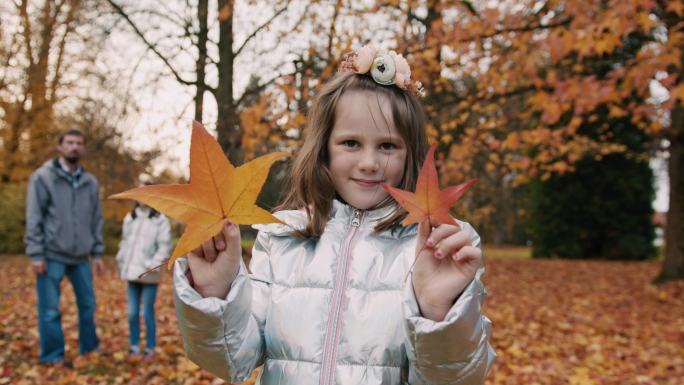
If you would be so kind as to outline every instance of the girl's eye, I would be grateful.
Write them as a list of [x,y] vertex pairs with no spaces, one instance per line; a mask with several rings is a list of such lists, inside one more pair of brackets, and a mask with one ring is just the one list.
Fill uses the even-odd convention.
[[347,147],[354,148],[358,146],[358,142],[354,140],[346,140],[342,142],[342,145]]
[[392,150],[398,147],[396,145],[392,143],[386,142],[387,143],[383,143],[380,145],[380,149],[385,150]]

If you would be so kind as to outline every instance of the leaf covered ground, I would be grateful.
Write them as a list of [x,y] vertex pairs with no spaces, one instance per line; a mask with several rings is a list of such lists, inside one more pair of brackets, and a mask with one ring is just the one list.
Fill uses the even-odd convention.
[[[650,282],[659,270],[659,262],[612,262],[492,258],[487,261],[486,283],[489,294],[485,312],[493,321],[492,343],[499,357],[488,379],[487,384],[564,384],[579,385],[602,384],[681,384],[684,377],[684,281],[654,287]],[[77,316],[73,293],[67,281],[63,282],[62,298],[63,322],[67,344],[67,355],[72,359],[74,368],[37,366],[37,335],[34,278],[29,269],[28,257],[4,256],[0,260],[1,303],[0,308],[0,384],[223,384],[185,359],[176,323],[169,278],[161,284],[157,302],[158,334],[157,358],[150,362],[127,357],[127,308],[124,283],[117,278],[112,258],[106,258],[107,272],[96,280],[98,333],[101,340],[101,352],[82,357],[77,355]]]

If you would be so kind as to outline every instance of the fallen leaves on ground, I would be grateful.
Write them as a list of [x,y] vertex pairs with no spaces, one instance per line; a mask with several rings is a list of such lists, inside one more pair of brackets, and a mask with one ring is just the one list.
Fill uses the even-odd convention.
[[[29,258],[24,256],[0,256],[0,281],[2,285],[0,315],[0,384],[24,385],[43,384],[56,385],[77,384],[186,385],[199,384],[214,385],[226,383],[196,366],[186,358],[179,333],[174,307],[170,273],[165,274],[159,288],[156,304],[157,332],[157,355],[153,361],[147,362],[139,357],[131,358],[128,354],[128,313],[125,282],[119,279],[113,258],[105,257],[106,270],[103,276],[95,276],[97,310],[96,317],[97,332],[100,339],[100,351],[84,356],[78,356],[78,319],[74,293],[66,277],[62,282],[61,298],[62,320],[66,343],[67,357],[72,361],[74,368],[38,366],[38,342],[35,279],[29,264]],[[141,308],[141,342],[144,348],[144,325]],[[254,384],[254,378],[245,384]]]
[[655,286],[650,282],[660,271],[660,262],[614,262],[571,260],[492,259],[487,261],[487,270],[484,281],[489,293],[485,312],[493,321],[492,343],[499,357],[488,380],[488,384],[568,384],[572,385],[627,384],[681,384],[684,377],[684,281]]
[[[556,384],[589,385],[657,384],[676,385],[684,378],[684,281],[654,287],[649,281],[659,272],[660,262],[609,262],[565,260],[488,259],[485,280],[489,294],[484,311],[493,321],[491,342],[499,355],[486,384]],[[128,339],[126,284],[117,278],[113,258],[105,258],[107,270],[104,276],[96,277],[97,309],[97,326],[102,351],[83,357],[77,355],[77,314],[72,290],[66,278],[62,284],[62,317],[67,345],[67,354],[74,362],[74,369],[38,366],[38,338],[36,325],[35,280],[26,256],[2,256],[0,264],[1,300],[0,308],[0,384],[194,384],[215,385],[224,383],[192,363],[185,357],[176,321],[169,276],[162,281],[157,299],[158,339],[157,356],[151,363],[127,357]]]

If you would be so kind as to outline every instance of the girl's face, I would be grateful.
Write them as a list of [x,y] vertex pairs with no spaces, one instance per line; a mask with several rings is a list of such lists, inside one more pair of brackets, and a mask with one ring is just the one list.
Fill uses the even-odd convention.
[[328,142],[329,166],[336,191],[347,203],[359,209],[372,208],[388,196],[387,192],[380,186],[383,182],[396,187],[403,177],[406,157],[406,145],[393,124],[390,102],[386,97],[363,91],[347,91],[341,97],[336,107],[334,125]]

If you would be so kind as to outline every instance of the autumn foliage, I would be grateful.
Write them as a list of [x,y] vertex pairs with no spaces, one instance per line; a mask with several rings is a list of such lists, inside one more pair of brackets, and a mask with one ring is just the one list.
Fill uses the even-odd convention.
[[[458,1],[452,2],[383,0],[353,7],[338,3],[330,23],[342,20],[361,27],[331,37],[323,27],[319,29],[328,44],[313,44],[296,57],[296,72],[283,78],[270,90],[269,103],[261,103],[244,110],[245,121],[263,118],[256,127],[268,127],[268,141],[251,140],[263,136],[245,127],[245,143],[263,147],[266,143],[293,144],[291,133],[300,133],[303,127],[301,116],[315,94],[315,88],[334,74],[339,55],[365,41],[404,53],[412,67],[412,78],[422,82],[428,94],[423,102],[428,116],[428,133],[437,145],[437,161],[442,182],[448,184],[475,177],[479,182],[463,202],[468,219],[491,240],[510,241],[528,219],[519,188],[533,181],[547,181],[554,175],[574,172],[584,159],[599,161],[614,153],[644,165],[657,150],[670,152],[671,208],[667,234],[680,234],[684,231],[684,179],[681,167],[684,162],[684,55],[684,6],[681,1],[647,0],[573,0],[494,2]],[[670,235],[666,252],[671,277],[684,275],[684,245],[677,237]],[[623,121],[638,130],[639,146],[630,147],[621,140],[619,121]],[[382,33],[376,32],[379,26],[363,18],[370,13],[381,17]],[[599,204],[600,215],[613,215],[609,206]],[[284,97],[288,103],[274,103]]]
[[[675,278],[684,272],[684,171],[684,3],[680,0],[605,0],[435,1],[305,2],[308,11],[291,32],[305,37],[283,57],[264,55],[279,73],[259,74],[233,58],[257,53],[266,47],[246,43],[271,28],[257,26],[241,46],[232,34],[233,2],[219,1],[220,24],[211,22],[212,34],[222,39],[207,52],[207,34],[189,29],[159,41],[186,54],[201,54],[183,62],[208,64],[211,76],[205,77],[205,66],[177,71],[158,62],[150,67],[162,74],[171,72],[195,93],[195,116],[202,121],[202,94],[213,95],[217,108],[217,136],[224,150],[251,159],[279,148],[297,149],[306,123],[305,115],[319,84],[333,76],[341,53],[367,42],[403,53],[412,65],[412,78],[425,84],[429,133],[442,186],[478,177],[478,184],[463,198],[460,212],[491,242],[502,224],[520,230],[525,212],[520,194],[531,181],[552,182],[555,175],[573,173],[587,160],[599,163],[616,154],[645,165],[655,150],[670,154],[671,204],[665,266]],[[484,311],[493,321],[492,342],[498,357],[487,384],[681,384],[684,373],[684,287],[682,281],[654,287],[650,282],[660,269],[660,262],[605,262],[487,258],[487,272],[484,277],[489,293]],[[100,180],[104,196],[133,187],[157,154],[133,153],[126,147],[119,129],[130,126],[124,111],[135,109],[123,93],[125,78],[108,68],[100,71],[98,51],[109,36],[117,36],[117,25],[102,23],[100,16],[113,11],[94,1],[16,1],[0,5],[0,73],[0,186],[5,206],[3,222],[10,221],[14,243],[20,245],[22,224],[20,192],[30,173],[49,156],[58,131],[76,126],[87,132],[90,155],[85,164]],[[128,359],[125,284],[117,278],[110,259],[106,276],[97,278],[98,325],[103,351],[86,357],[76,357],[77,321],[72,290],[61,290],[68,351],[75,369],[37,367],[37,335],[34,279],[26,257],[3,257],[0,267],[3,300],[0,306],[0,384],[221,384],[185,358],[174,313],[169,279],[162,282],[157,303],[159,340],[157,360],[145,362]],[[110,245],[116,245],[120,219],[129,208],[127,203],[104,201]],[[615,122],[625,121],[639,131],[639,147],[631,148],[618,139]],[[255,75],[245,91],[234,96],[234,77]],[[160,14],[154,1],[142,18]],[[79,103],[91,89],[102,92]],[[290,2],[278,2],[276,8],[286,10]],[[178,44],[181,34],[190,44]],[[149,30],[164,31],[153,23]],[[106,2],[133,5],[140,2]]]

